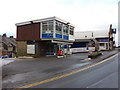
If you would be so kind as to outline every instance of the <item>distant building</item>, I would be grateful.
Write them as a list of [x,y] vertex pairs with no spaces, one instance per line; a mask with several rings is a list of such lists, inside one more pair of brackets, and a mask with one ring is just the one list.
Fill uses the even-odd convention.
[[109,30],[99,30],[92,32],[94,33],[94,37],[97,41],[99,44],[99,50],[109,50],[110,47],[109,42],[110,44],[109,39]]
[[[46,18],[42,19],[34,20],[26,22],[18,23],[16,24],[17,30],[17,54],[20,56],[29,54],[31,55],[35,55],[37,57],[42,56],[57,55],[58,51],[58,50],[62,50],[65,54],[65,50],[64,47],[66,44],[68,48],[74,41],[74,30],[75,26],[70,23],[56,17],[49,17],[51,18]],[[67,49],[68,51],[70,50],[68,49]]]
[[[83,31],[79,32],[75,32],[75,42],[74,42],[72,46],[71,44],[71,49],[72,53],[83,52],[88,52],[90,50],[91,51],[95,51],[97,47],[96,44],[97,44],[96,41],[93,36],[93,32],[91,31]],[[95,46],[96,46],[96,47],[95,48]]]
[[15,55],[16,51],[16,39],[12,36],[8,37],[6,36],[8,35],[4,34],[1,36],[0,37],[1,41],[0,39],[0,48],[1,46],[0,50],[2,54],[0,55],[4,55],[2,56],[10,54],[11,52],[11,54],[14,53]]
[[93,51],[100,50],[111,50],[113,49],[113,45],[115,44],[113,37],[113,33],[116,33],[112,30],[115,30],[111,27],[113,26],[111,24],[109,30],[103,30],[91,31],[87,31],[75,32],[75,41],[71,47],[71,49],[73,53],[80,52],[87,52],[89,50]]

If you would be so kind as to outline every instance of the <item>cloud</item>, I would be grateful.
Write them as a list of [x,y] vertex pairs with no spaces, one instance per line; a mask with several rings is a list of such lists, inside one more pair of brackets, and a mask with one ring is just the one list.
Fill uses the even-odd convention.
[[56,16],[64,20],[68,21],[76,26],[76,31],[85,30],[104,29],[108,29],[110,24],[112,23],[114,27],[117,27],[117,6],[117,2],[118,0],[79,0],[4,0],[0,1],[0,6],[1,16],[0,18],[1,22],[0,23],[2,31],[0,32],[9,32],[16,33],[16,30],[15,23],[26,21],[43,18],[54,16]]

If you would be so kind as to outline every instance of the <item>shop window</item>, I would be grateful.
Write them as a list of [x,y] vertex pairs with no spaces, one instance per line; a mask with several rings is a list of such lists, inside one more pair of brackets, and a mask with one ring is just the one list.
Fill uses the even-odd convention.
[[74,42],[72,46],[71,44],[71,48],[75,48],[86,47],[87,42]]
[[104,43],[100,43],[100,46],[104,46]]

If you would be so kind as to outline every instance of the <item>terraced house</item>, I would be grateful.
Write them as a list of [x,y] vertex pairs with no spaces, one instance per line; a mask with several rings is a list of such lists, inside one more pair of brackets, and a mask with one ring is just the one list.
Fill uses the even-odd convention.
[[7,37],[6,33],[5,35],[4,33],[1,37],[0,35],[0,40],[1,40],[0,44],[1,48],[0,47],[0,52],[2,56],[12,54],[12,57],[14,57],[16,53],[16,40],[13,36]]

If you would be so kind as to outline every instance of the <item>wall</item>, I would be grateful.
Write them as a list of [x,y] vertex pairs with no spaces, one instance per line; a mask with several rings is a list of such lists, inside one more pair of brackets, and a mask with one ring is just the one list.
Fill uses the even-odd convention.
[[108,37],[108,35],[109,29],[107,30],[103,30],[89,31],[80,31],[82,32],[78,31],[80,32],[75,32],[75,39],[86,39],[99,38],[100,36],[100,38],[104,37]]
[[17,41],[17,56],[23,56],[27,55],[27,42],[25,41]]
[[75,39],[89,39],[93,38],[92,35],[92,31],[84,31],[80,32],[75,32],[75,33],[74,37],[75,35]]
[[108,30],[99,30],[93,31],[93,35],[95,39],[96,38],[108,37],[109,29],[108,27]]
[[17,40],[40,40],[40,23],[35,23],[37,24],[32,24],[20,26],[17,26]]

